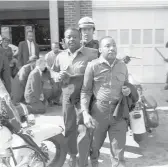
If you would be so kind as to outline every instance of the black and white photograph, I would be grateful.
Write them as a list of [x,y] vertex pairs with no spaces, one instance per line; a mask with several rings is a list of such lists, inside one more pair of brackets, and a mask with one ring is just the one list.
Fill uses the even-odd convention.
[[0,167],[168,167],[168,20],[168,0],[28,0],[0,0]]

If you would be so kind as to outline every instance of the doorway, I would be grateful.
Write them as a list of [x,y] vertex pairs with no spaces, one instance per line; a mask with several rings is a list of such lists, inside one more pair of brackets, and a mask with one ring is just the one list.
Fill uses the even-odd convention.
[[14,26],[16,27],[11,27],[12,42],[12,44],[15,44],[13,45],[17,46],[20,44],[18,43],[25,40],[25,27],[23,26]]

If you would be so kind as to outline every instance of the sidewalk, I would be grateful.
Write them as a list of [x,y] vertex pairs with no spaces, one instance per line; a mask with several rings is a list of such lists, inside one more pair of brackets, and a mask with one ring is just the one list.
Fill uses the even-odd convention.
[[[142,143],[138,144],[133,140],[133,138],[129,132],[127,133],[127,137],[125,155],[126,160],[128,167],[168,167],[168,127],[167,129],[168,121],[168,113],[167,111],[159,110],[160,125],[158,126],[156,130],[154,130],[152,134],[146,136],[146,137]],[[108,136],[107,136],[104,144],[100,151],[100,156],[99,160],[100,166],[98,167],[110,167],[111,165],[110,158],[110,154],[109,141]],[[50,112],[45,115],[50,119],[51,119],[51,122],[56,123],[60,125],[63,125],[62,113],[61,112],[61,107],[51,107],[53,108],[49,108]],[[68,161],[69,157],[67,154],[67,159],[63,167],[68,167]],[[91,167],[90,162],[89,160],[89,166],[87,167]]]
[[[168,98],[168,91],[163,90],[164,85],[162,84],[147,84],[143,86],[145,90],[144,89],[144,94],[147,95],[151,95],[156,99],[159,108],[162,108],[162,110],[159,110],[160,125],[154,130],[152,134],[148,135],[146,138],[140,145],[136,143],[130,133],[127,133],[127,138],[125,156],[128,167],[168,167],[168,127],[167,129],[168,121],[168,103],[164,101]],[[99,160],[100,164],[100,167],[111,167],[110,156],[109,142],[108,135],[103,146],[100,151],[101,152]],[[45,115],[52,116],[53,121],[63,125],[62,113],[61,112],[61,107],[53,107],[48,109],[51,111]],[[67,161],[68,163],[69,156],[67,156],[67,159],[63,167],[68,167]],[[91,167],[90,162],[88,167]]]

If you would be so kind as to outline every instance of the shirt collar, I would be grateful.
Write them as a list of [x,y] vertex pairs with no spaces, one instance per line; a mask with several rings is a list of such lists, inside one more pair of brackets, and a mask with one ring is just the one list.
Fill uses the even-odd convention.
[[93,39],[92,39],[88,42],[86,42],[86,45],[92,43],[93,41]]
[[58,55],[60,53],[60,49],[56,54],[52,49],[51,53],[55,54],[53,55]]
[[41,77],[42,75],[42,71],[37,67],[35,68],[39,71],[40,75]]
[[74,56],[74,54],[78,55],[78,53],[83,53],[83,49],[84,47],[83,46],[78,49],[73,53],[72,54],[68,48],[67,51],[69,55],[73,54]]
[[113,63],[110,65],[108,61],[102,56],[99,57],[100,63],[104,64],[102,63],[104,63],[111,67],[115,65],[118,61],[118,59],[115,59]]
[[33,43],[33,41],[31,42],[28,40],[27,41],[28,43]]

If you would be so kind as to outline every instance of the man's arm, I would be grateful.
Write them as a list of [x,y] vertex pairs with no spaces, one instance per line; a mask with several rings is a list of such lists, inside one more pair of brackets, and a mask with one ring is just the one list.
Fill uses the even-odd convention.
[[40,45],[36,44],[37,53],[36,51],[37,54],[36,57],[39,58],[40,48],[39,50],[39,46]]
[[126,66],[126,77],[125,81],[128,82],[129,82],[129,78],[128,69]]
[[2,78],[4,82],[6,88],[9,94],[11,93],[11,78],[10,71],[9,62],[7,57],[3,55],[3,63],[2,74]]
[[135,86],[128,82],[125,82],[124,85],[128,87],[129,89],[130,87],[131,92],[129,96],[132,100],[135,104],[139,99],[139,95],[136,88],[135,87]]
[[18,50],[19,51],[17,46],[13,45],[14,44],[9,44],[9,47],[11,47],[13,53],[13,57],[17,58],[18,54]]
[[36,100],[40,100],[41,90],[42,89],[41,84],[41,80],[40,75],[37,75],[37,73],[32,73],[30,77],[31,78],[27,78],[31,80],[30,81],[32,92],[34,92],[34,96]]
[[22,67],[23,63],[23,54],[22,56],[23,50],[23,43],[21,42],[19,43],[18,52],[18,67]]
[[[46,55],[45,53],[45,58],[47,66],[49,69],[52,67],[53,63],[54,62],[50,60],[50,56],[51,56],[49,51]],[[55,61],[55,60],[54,59],[54,61]]]
[[59,55],[58,55],[55,60],[52,67],[51,68],[50,72],[51,76],[51,79],[52,77],[55,82],[59,82],[59,78],[60,66],[59,59]]
[[139,100],[139,96],[137,90],[134,85],[133,86],[130,82],[129,84],[129,78],[128,69],[126,65],[126,77],[125,81],[124,86],[127,86],[130,90],[130,95],[129,95],[135,103]]
[[85,71],[83,84],[81,92],[81,110],[85,112],[89,112],[89,106],[91,97],[93,93],[93,87],[94,75],[93,70],[92,63],[88,63],[88,64]]

